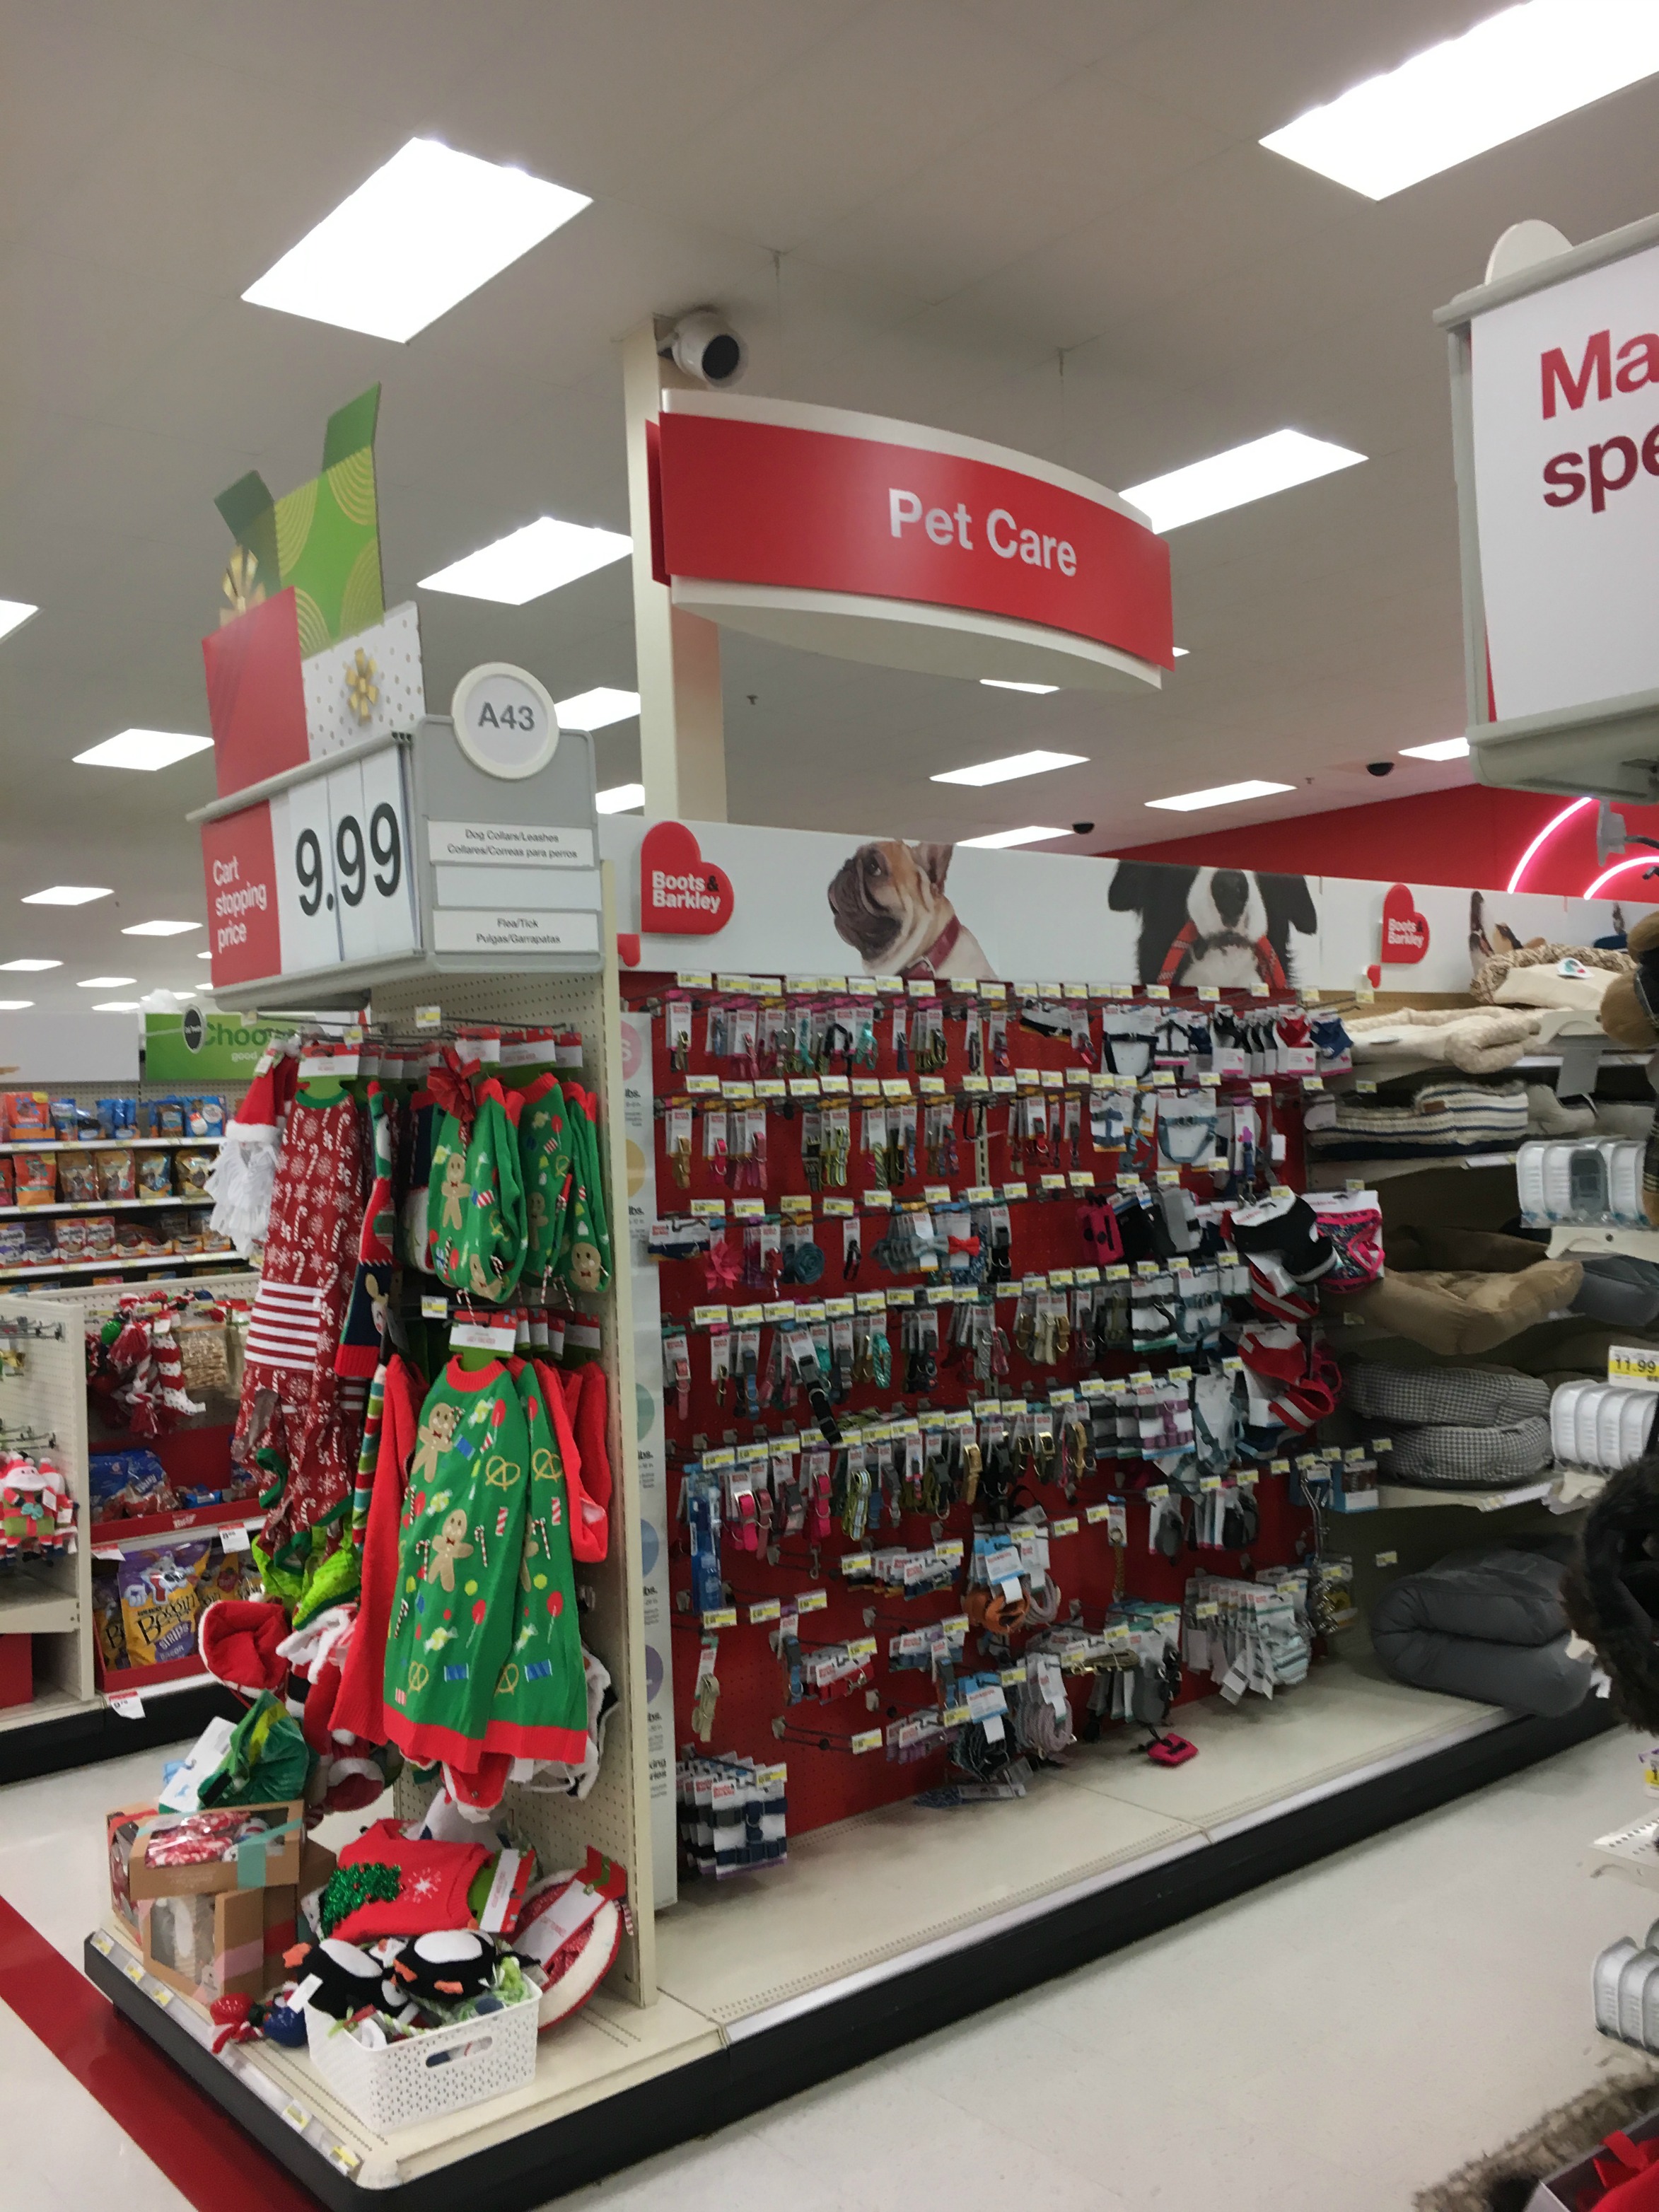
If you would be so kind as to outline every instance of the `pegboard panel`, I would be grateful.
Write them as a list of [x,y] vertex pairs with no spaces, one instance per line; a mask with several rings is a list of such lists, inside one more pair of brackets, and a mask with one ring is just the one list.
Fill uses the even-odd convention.
[[[629,1869],[635,1932],[623,1945],[606,1990],[646,2004],[656,1996],[651,1865],[635,1381],[629,1284],[619,1006],[609,864],[601,937],[611,951],[602,973],[570,975],[425,976],[377,987],[372,997],[375,1023],[412,1026],[415,1007],[438,1005],[444,1022],[570,1025],[580,1030],[584,1042],[583,1080],[599,1097],[605,1193],[615,1262],[611,1290],[597,1297],[574,1296],[574,1305],[599,1320],[609,1403],[609,1450],[614,1481],[610,1546],[605,1562],[577,1567],[577,1585],[592,1599],[581,1620],[584,1642],[610,1673],[617,1703],[611,1716],[599,1776],[587,1798],[580,1801],[515,1785],[507,1794],[507,1815],[550,1869],[580,1866],[590,1844],[619,1860]],[[429,1794],[400,1783],[398,1807],[412,1816]]]
[[[702,1257],[658,1261],[662,1316],[686,1329],[691,1375],[681,1404],[667,1393],[675,1744],[690,1744],[702,1621],[695,1612],[682,1507],[683,1466],[699,1449],[811,1426],[799,1401],[747,1407],[734,1382],[717,1389],[698,1308],[808,1303],[890,1288],[922,1299],[921,1277],[890,1272],[879,1252],[892,1202],[983,1186],[1027,1191],[1008,1205],[1012,1280],[1097,1263],[1081,1200],[1111,1190],[1120,1173],[1160,1168],[1201,1205],[1219,1195],[1208,1166],[1168,1167],[1093,1143],[1086,1086],[1099,1050],[1019,1023],[1014,998],[978,1005],[988,1027],[973,1060],[962,998],[940,986],[945,1051],[920,1057],[911,996],[856,1000],[830,985],[761,992],[679,987],[671,975],[634,972],[623,980],[630,1006],[651,1008],[658,1205],[661,1214],[684,1213],[698,1200],[721,1202],[732,1253],[744,1243],[733,1200],[757,1201],[775,1220],[787,1195],[811,1201],[807,1213],[823,1272],[807,1285],[720,1283]],[[910,1759],[852,1748],[854,1741],[939,1707],[927,1670],[887,1665],[891,1640],[962,1613],[962,1586],[908,1595],[845,1577],[842,1555],[890,1546],[921,1551],[944,1536],[972,1547],[975,1510],[959,1503],[943,1516],[910,1510],[853,1542],[836,1521],[822,1546],[800,1534],[750,1552],[726,1536],[721,1566],[737,1623],[718,1631],[713,1751],[787,1764],[788,1832],[794,1836],[910,1797],[950,1778],[944,1750]],[[1117,1595],[1177,1607],[1194,1571],[1236,1577],[1298,1560],[1312,1527],[1285,1474],[1258,1469],[1259,1532],[1248,1552],[1208,1546],[1170,1560],[1149,1543],[1151,1513],[1134,1464],[1102,1461],[1068,1498],[1053,1483],[1022,1493],[1069,1532],[1051,1537],[1051,1571],[1066,1601],[1096,1627]],[[873,1014],[873,1050],[848,1071],[873,1085],[904,1079],[919,1115],[915,1149],[895,1187],[863,1142],[866,1105],[884,1113],[885,1101],[847,1093],[813,1098],[778,1082],[766,1105],[764,1151],[733,1172],[737,1139],[714,1158],[705,1151],[706,1113],[735,1112],[726,1097],[690,1089],[694,1079],[778,1077],[785,1067],[715,1051],[706,1021],[708,1008],[779,1000],[835,1002],[848,1024]],[[810,1595],[817,1609],[799,1619],[802,1650],[874,1638],[879,1656],[870,1687],[841,1703],[787,1702],[787,1680],[771,1642],[770,1604]],[[898,1307],[884,1316],[894,1372],[886,1387],[856,1379],[836,1408],[843,1416],[957,1408],[988,1393],[943,1339],[936,1376],[907,1388]],[[1022,1352],[1004,1304],[1007,1368],[988,1395],[1042,1402],[1053,1387],[1181,1363],[1180,1353],[1112,1352],[1097,1364],[1081,1344],[1047,1365]],[[1266,1139],[1280,1140],[1273,1179],[1303,1183],[1301,1079],[1278,1076],[1249,1093]],[[851,1150],[836,1182],[810,1173],[802,1151],[808,1110],[844,1105],[851,1113]],[[1019,1133],[1009,1093],[1036,1091],[1079,1105],[1074,1136],[1063,1107],[1041,1144]],[[690,1043],[677,1064],[660,1008],[671,992],[693,1002]],[[1127,1532],[1121,1586],[1107,1528],[1086,1512],[1125,1494]],[[665,1117],[671,1103],[695,1109],[690,1157],[669,1158]],[[1006,1060],[994,1058],[988,1023],[1007,1018]],[[1210,1677],[1188,1672],[1181,1703],[1212,1694]],[[1080,1724],[1091,1680],[1069,1683],[1074,1721]],[[968,1079],[989,1074],[1009,1087],[969,1094]],[[759,1367],[769,1365],[773,1328],[761,1328]],[[985,1662],[973,1638],[963,1668]],[[902,1049],[893,1028],[896,1009],[906,1018]],[[939,1309],[945,1332],[955,1309]]]
[[[1,1341],[20,1346],[25,1359],[21,1375],[0,1377],[0,1424],[9,1432],[23,1431],[51,1440],[46,1445],[24,1444],[23,1449],[43,1450],[61,1470],[80,1509],[76,1555],[28,1569],[31,1577],[77,1600],[77,1624],[73,1632],[38,1636],[35,1640],[36,1678],[79,1699],[93,1695],[90,1551],[84,1358],[80,1317],[47,1293],[31,1297],[0,1295],[0,1318],[24,1322],[49,1334]],[[3,1603],[0,1601],[0,1633],[5,1627]]]

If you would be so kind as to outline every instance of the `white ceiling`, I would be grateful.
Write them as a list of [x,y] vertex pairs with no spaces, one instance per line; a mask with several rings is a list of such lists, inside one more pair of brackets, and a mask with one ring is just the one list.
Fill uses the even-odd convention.
[[[0,994],[85,1006],[76,977],[106,971],[188,986],[204,937],[149,944],[118,934],[132,920],[204,914],[195,837],[180,817],[212,794],[207,757],[153,776],[73,767],[70,756],[127,725],[206,730],[198,639],[213,623],[228,540],[212,496],[251,466],[280,492],[315,471],[327,413],[375,378],[385,385],[378,449],[388,602],[411,596],[416,578],[542,512],[627,528],[617,341],[647,313],[716,302],[750,341],[749,388],[924,421],[1030,450],[1121,486],[1285,424],[1359,448],[1369,464],[1173,536],[1177,638],[1191,650],[1157,697],[1027,697],[729,641],[725,653],[729,782],[734,818],[949,836],[1024,821],[1093,821],[1092,848],[1457,782],[1465,770],[1404,763],[1383,786],[1358,764],[1462,728],[1461,646],[1444,353],[1431,310],[1480,277],[1490,243],[1510,220],[1540,215],[1582,240],[1659,205],[1659,82],[1638,88],[1377,205],[1261,150],[1262,132],[1492,11],[1484,0],[6,0],[0,89],[0,592],[43,611],[0,647],[0,957],[61,956],[55,976],[0,979]],[[244,288],[416,131],[592,194],[591,209],[405,347],[243,306]],[[633,680],[625,563],[519,611],[421,595],[430,697],[480,658],[521,659],[561,695]],[[929,771],[1036,744],[1087,754],[1089,766],[981,791],[930,785]],[[1146,799],[1247,775],[1297,783],[1293,797],[1182,821],[1144,811]],[[111,884],[118,896],[74,913],[20,907],[21,892],[62,879]],[[637,773],[635,725],[599,736],[602,781]]]

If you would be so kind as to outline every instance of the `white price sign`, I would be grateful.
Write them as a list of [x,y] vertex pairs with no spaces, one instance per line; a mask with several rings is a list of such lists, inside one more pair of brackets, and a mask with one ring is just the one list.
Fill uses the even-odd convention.
[[270,801],[270,822],[281,944],[281,974],[298,974],[411,951],[416,942],[410,873],[408,813],[398,748],[389,748],[294,786]]

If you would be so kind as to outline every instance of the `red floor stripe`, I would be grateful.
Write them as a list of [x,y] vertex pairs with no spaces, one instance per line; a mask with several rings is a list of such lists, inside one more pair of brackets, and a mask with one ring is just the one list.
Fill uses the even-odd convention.
[[244,2212],[251,2202],[272,2212],[316,2212],[318,2201],[276,2163],[159,2050],[120,2015],[100,1991],[3,1899],[0,1899],[0,1997],[116,2122],[198,2212]]

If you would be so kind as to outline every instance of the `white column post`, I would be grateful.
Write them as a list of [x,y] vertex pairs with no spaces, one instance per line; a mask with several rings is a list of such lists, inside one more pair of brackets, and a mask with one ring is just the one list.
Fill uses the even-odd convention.
[[641,773],[647,817],[724,821],[727,815],[719,633],[717,626],[673,607],[669,590],[653,577],[646,425],[658,417],[661,390],[695,386],[669,361],[658,357],[659,322],[652,317],[623,340],[623,355],[641,736]]

